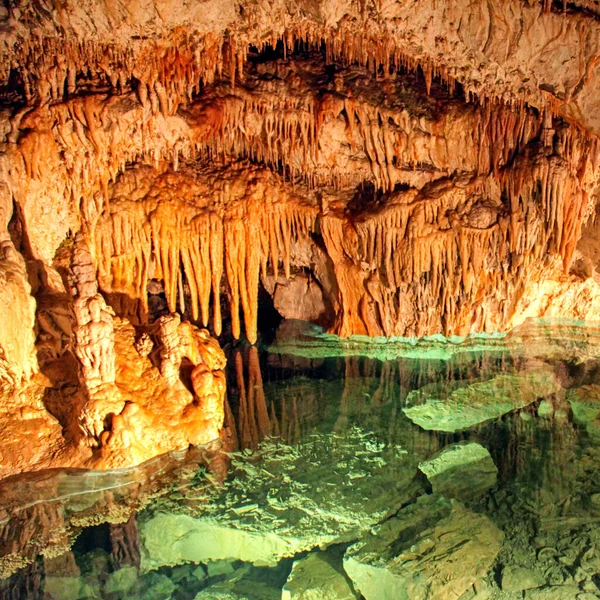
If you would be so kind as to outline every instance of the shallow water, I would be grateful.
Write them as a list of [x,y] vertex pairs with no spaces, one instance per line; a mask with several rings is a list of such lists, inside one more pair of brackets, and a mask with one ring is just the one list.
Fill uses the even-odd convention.
[[[452,352],[401,353],[384,361],[358,340],[346,357],[339,348],[309,352],[311,340],[261,351],[242,346],[230,354],[228,369],[228,416],[222,440],[205,448],[163,457],[129,472],[95,473],[56,471],[10,479],[1,485],[0,598],[93,598],[256,599],[285,598],[441,598],[575,598],[586,600],[600,597],[600,361],[595,332],[546,328],[509,341],[453,347]],[[466,454],[435,480],[426,466],[441,450],[478,451],[489,451],[488,459]]]

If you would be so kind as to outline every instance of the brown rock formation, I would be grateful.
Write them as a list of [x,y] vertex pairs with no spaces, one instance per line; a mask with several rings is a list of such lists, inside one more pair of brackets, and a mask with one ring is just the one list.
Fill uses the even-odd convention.
[[[70,464],[122,465],[216,436],[223,421],[224,357],[207,331],[258,341],[261,300],[269,295],[283,317],[309,319],[340,335],[403,336],[505,331],[534,316],[600,319],[600,265],[595,217],[600,196],[600,31],[596,1],[474,0],[467,6],[458,0],[242,2],[235,6],[216,0],[183,4],[170,0],[53,2],[37,3],[16,0],[0,10],[0,301],[6,319],[0,328],[0,384],[6,402],[45,415],[46,443],[70,453]],[[65,286],[71,253],[73,300],[71,307]]]

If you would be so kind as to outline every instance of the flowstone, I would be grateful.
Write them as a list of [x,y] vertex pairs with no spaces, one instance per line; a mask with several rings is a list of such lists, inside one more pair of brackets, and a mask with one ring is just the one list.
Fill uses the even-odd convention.
[[514,374],[501,374],[489,380],[470,384],[454,381],[430,384],[409,393],[406,400],[407,406],[403,411],[409,419],[426,430],[457,432],[499,417],[514,410],[522,408],[558,391],[559,385],[553,372],[543,367],[537,370],[525,371]]
[[498,471],[488,450],[479,444],[472,442],[462,442],[455,444],[451,444],[429,459],[419,464],[419,468],[427,477],[432,486],[433,492],[448,497],[460,499],[471,499],[485,494],[488,490],[496,485]]
[[150,570],[165,565],[222,560],[242,560],[260,566],[274,565],[281,559],[317,547],[323,548],[335,543],[352,541],[417,496],[423,487],[415,478],[420,457],[395,444],[383,443],[373,434],[356,427],[344,431],[322,434],[317,432],[293,447],[274,441],[262,442],[258,452],[245,451],[232,457],[233,477],[218,488],[203,480],[185,492],[186,504],[183,515],[180,506],[176,514],[160,506],[139,524],[141,537],[142,571]]
[[404,508],[393,518],[388,520],[373,534],[349,548],[344,559],[344,567],[356,587],[367,600],[423,600],[439,598],[458,598],[483,577],[492,565],[502,546],[504,535],[488,518],[468,510],[457,501],[432,495],[420,497],[417,502]]

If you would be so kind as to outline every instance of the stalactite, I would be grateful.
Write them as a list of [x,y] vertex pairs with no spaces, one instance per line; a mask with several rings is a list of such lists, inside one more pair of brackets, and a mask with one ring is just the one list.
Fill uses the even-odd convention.
[[[500,172],[494,169],[483,181],[475,176],[469,184],[435,193],[409,191],[390,194],[383,208],[361,215],[360,219],[332,214],[322,221],[322,232],[328,252],[333,259],[342,300],[342,312],[337,327],[342,334],[382,332],[386,335],[422,335],[438,331],[463,333],[475,330],[501,330],[509,324],[516,304],[529,277],[534,277],[556,256],[561,258],[566,273],[571,265],[582,226],[591,208],[584,170],[564,158],[538,153],[533,146],[511,168]],[[503,309],[484,311],[481,302],[488,301],[491,289]],[[407,302],[413,303],[412,312],[418,316],[417,322],[405,323],[401,316]],[[571,150],[571,157],[587,155],[579,147]],[[523,127],[515,118],[513,132]],[[590,143],[580,138],[575,146]]]
[[[241,334],[241,314],[244,318],[246,338],[253,344],[257,338],[258,296],[260,266],[270,263],[275,272],[281,262],[286,276],[290,277],[290,248],[293,241],[308,237],[314,229],[317,208],[275,186],[266,171],[239,169],[238,181],[243,182],[250,172],[258,181],[255,189],[244,189],[236,185],[225,184],[220,191],[213,188],[218,175],[208,176],[201,196],[182,201],[173,196],[167,183],[162,201],[154,196],[135,202],[125,199],[113,199],[107,211],[101,216],[93,230],[94,256],[99,268],[99,279],[103,290],[110,294],[119,294],[135,300],[131,305],[134,314],[125,315],[143,322],[147,319],[146,283],[150,277],[162,279],[170,310],[183,309],[183,276],[189,287],[191,317],[208,325],[212,293],[212,325],[217,336],[221,331],[220,293],[222,276],[226,277],[234,337],[239,338]],[[263,231],[268,237],[261,238]]]

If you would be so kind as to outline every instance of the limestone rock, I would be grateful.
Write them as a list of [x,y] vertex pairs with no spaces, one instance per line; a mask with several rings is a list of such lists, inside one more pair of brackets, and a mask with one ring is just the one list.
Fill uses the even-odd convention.
[[328,433],[314,432],[309,438],[290,445],[270,440],[264,441],[256,452],[247,451],[233,455],[231,467],[235,476],[218,486],[201,488],[208,501],[197,507],[191,506],[182,514],[173,512],[167,507],[150,515],[139,524],[141,538],[142,570],[146,571],[167,565],[171,566],[188,562],[203,563],[220,560],[241,560],[259,566],[273,566],[281,559],[311,549],[354,540],[422,491],[422,484],[416,479],[418,456],[415,452],[382,443],[372,434],[355,426]]
[[510,592],[521,592],[525,590],[530,590],[543,587],[546,582],[543,576],[538,572],[534,570],[514,565],[508,565],[503,568],[501,586],[503,591]]
[[514,374],[501,374],[490,380],[466,385],[459,383],[449,385],[445,384],[432,384],[411,392],[407,396],[407,407],[404,412],[410,420],[427,430],[454,432],[469,428],[512,411],[526,406],[558,391],[559,386],[552,371],[545,369],[537,369]]
[[538,589],[530,589],[525,592],[525,600],[558,600],[575,599],[579,599],[582,594],[579,588],[575,586],[566,585],[562,586],[555,586]]
[[219,560],[214,562],[209,562],[207,565],[207,573],[208,577],[212,577],[224,575],[229,575],[234,572],[234,568],[231,563],[231,562],[223,560]]
[[165,575],[157,573],[151,573],[146,576],[146,580],[144,582],[143,589],[140,594],[139,597],[145,600],[170,600],[176,587],[169,577]]
[[419,464],[419,468],[427,477],[432,486],[433,492],[444,496],[463,500],[477,498],[496,485],[498,471],[488,450],[477,443],[471,442],[461,442],[446,447],[426,461]]
[[46,593],[53,598],[60,598],[66,600],[100,599],[102,597],[99,588],[90,584],[83,577],[47,577],[44,584]]
[[305,276],[300,275],[296,275],[288,281],[277,281],[275,285],[273,296],[274,305],[277,310],[284,318],[297,319],[313,322],[319,322],[325,314],[325,304],[322,290],[318,284],[314,281]]
[[139,575],[137,567],[129,566],[120,569],[109,574],[104,587],[104,594],[110,594],[117,593],[123,595],[127,593],[135,585]]
[[306,557],[294,562],[292,570],[282,592],[281,600],[356,600],[358,597],[344,574],[335,568],[330,557],[323,553],[313,552]]
[[[216,439],[223,425],[225,386],[223,369],[225,358],[217,342],[211,338],[206,330],[199,330],[187,322],[179,323],[177,353],[181,356],[188,356],[193,366],[190,376],[193,393],[183,384],[179,377],[164,378],[148,357],[141,356],[135,347],[135,331],[129,322],[115,319],[116,376],[115,381],[122,398],[128,398],[122,409],[115,405],[113,415],[108,426],[104,424],[100,437],[101,444],[89,464],[95,468],[115,468],[138,464],[164,452],[187,449],[191,444],[196,445],[204,444]],[[109,409],[111,405],[99,403],[99,408]]]
[[[0,308],[3,315],[3,322],[0,328],[0,384],[18,385],[27,380],[39,370],[34,345],[35,340],[34,329],[36,305],[35,301],[31,294],[31,287],[29,283],[24,259],[16,250],[11,240],[5,240],[0,243]],[[0,230],[0,239],[4,237]]]
[[504,535],[488,518],[465,509],[460,503],[435,496],[422,496],[416,503],[405,508],[392,519],[388,520],[371,536],[349,548],[344,559],[344,568],[362,595],[368,600],[408,600],[431,598],[459,597],[485,575],[492,565],[502,546]]
[[247,564],[233,570],[223,580],[222,576],[215,582],[211,582],[195,596],[195,600],[280,600],[281,593],[280,590],[267,580],[264,580],[264,572],[262,576],[253,571],[252,567]]
[[484,580],[479,580],[470,588],[463,594],[461,595],[459,600],[488,600],[492,595],[494,591],[492,587]]

